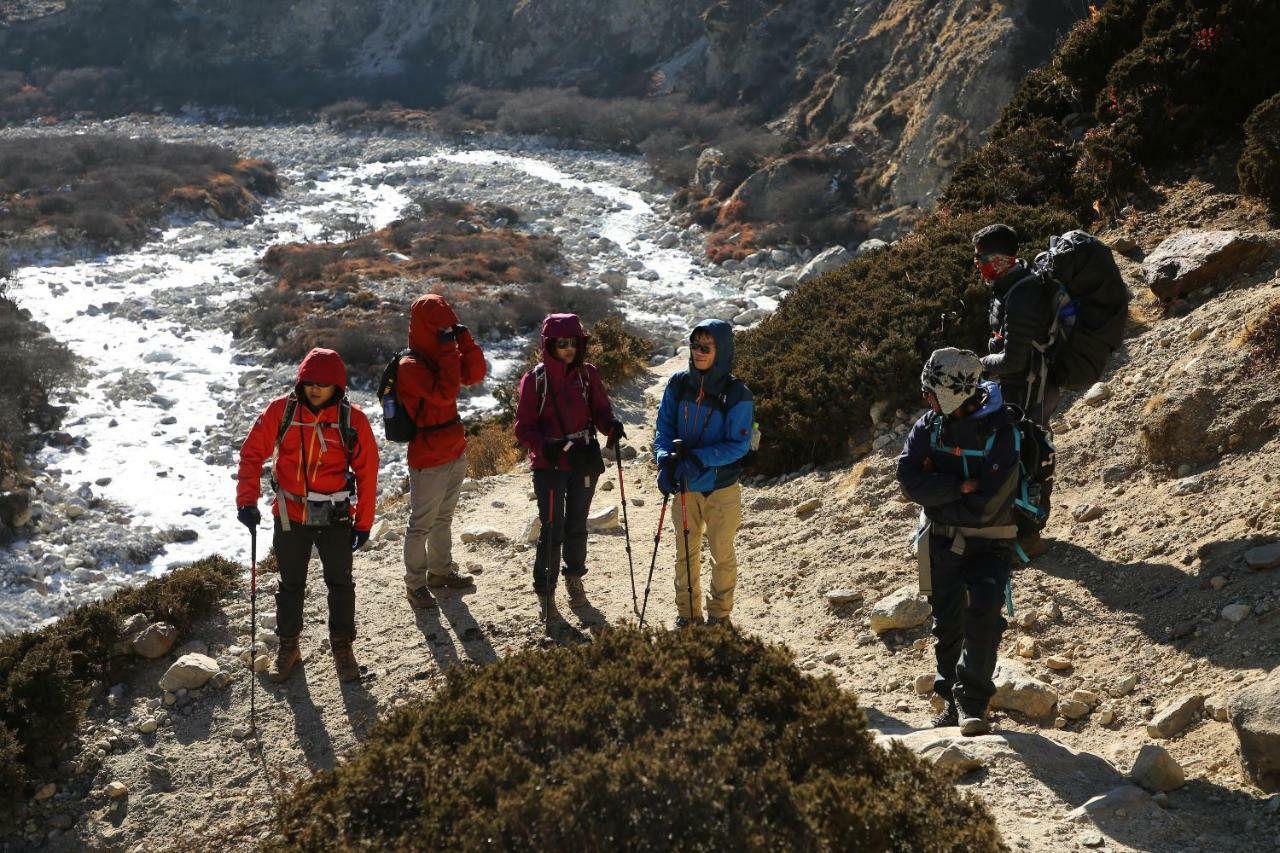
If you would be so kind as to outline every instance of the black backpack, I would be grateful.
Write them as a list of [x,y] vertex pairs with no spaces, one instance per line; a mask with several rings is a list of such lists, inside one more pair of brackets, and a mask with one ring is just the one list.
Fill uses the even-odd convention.
[[1050,383],[1071,390],[1085,390],[1100,379],[1111,355],[1122,344],[1127,316],[1129,293],[1110,248],[1095,237],[1081,230],[1075,230],[1050,238],[1048,251],[1040,253],[1034,260],[1035,274],[1045,282],[1055,315],[1047,350]]
[[[384,429],[387,440],[399,443],[407,443],[420,433],[432,432],[461,423],[461,417],[456,417],[446,422],[419,427],[416,422],[416,415],[420,413],[423,404],[419,404],[419,412],[412,416],[399,398],[397,389],[399,364],[402,357],[413,354],[411,349],[403,349],[396,352],[385,367],[379,383],[377,395],[381,403]],[[419,357],[419,362],[434,370],[435,366],[427,359]]]

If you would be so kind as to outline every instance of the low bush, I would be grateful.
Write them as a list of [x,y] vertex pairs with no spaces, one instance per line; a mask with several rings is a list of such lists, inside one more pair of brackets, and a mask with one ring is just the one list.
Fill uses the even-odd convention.
[[67,118],[83,115],[103,117],[151,108],[153,101],[127,72],[117,68],[80,67],[65,69],[40,69],[29,74],[13,71],[0,72],[0,124],[15,124],[38,118]]
[[738,336],[735,372],[752,388],[763,441],[757,465],[767,472],[790,470],[809,462],[820,464],[842,459],[869,434],[871,403],[882,399],[909,407],[919,406],[919,376],[922,363],[934,348],[952,345],[985,352],[989,291],[973,269],[971,235],[985,225],[1001,220],[1017,228],[1029,253],[1051,235],[1073,228],[1076,222],[1064,212],[1043,208],[1002,207],[979,213],[938,213],[921,221],[915,232],[888,250],[866,257],[799,287],[761,325]]
[[1248,371],[1254,375],[1272,373],[1280,369],[1280,302],[1276,302],[1245,328],[1240,341],[1249,349]]
[[16,235],[38,228],[50,228],[69,242],[83,239],[105,248],[124,247],[141,242],[169,208],[196,212],[210,211],[222,218],[250,219],[258,205],[257,197],[280,191],[273,166],[263,161],[241,159],[227,149],[212,146],[100,135],[32,138],[16,137],[0,140],[0,234]]
[[653,342],[627,328],[620,315],[612,315],[599,320],[591,327],[586,359],[597,367],[602,380],[608,387],[623,382],[645,370],[653,350]]
[[[116,655],[114,647],[124,620],[136,613],[146,614],[149,620],[170,622],[182,632],[215,608],[220,598],[237,584],[243,567],[217,557],[209,557],[135,589],[121,592],[106,601],[81,607],[46,628],[0,639],[0,779],[15,782],[4,787],[15,800],[22,795],[22,781],[45,778],[81,720],[92,683],[118,679],[132,658]],[[6,799],[0,806],[10,806],[14,803]]]
[[900,746],[885,750],[874,742],[856,698],[829,678],[815,679],[799,673],[786,650],[718,627],[654,634],[628,629],[607,629],[593,644],[521,652],[481,668],[455,668],[437,696],[390,712],[342,766],[321,772],[278,803],[279,833],[265,843],[266,850],[431,849],[740,850],[980,851],[1005,850],[992,818],[978,799],[958,792],[941,773]]
[[1276,213],[1280,213],[1280,93],[1263,102],[1251,113],[1245,124],[1245,147],[1237,166],[1241,192],[1264,199]]
[[474,478],[493,476],[510,472],[525,456],[525,451],[515,438],[511,425],[501,417],[487,418],[467,429],[467,448],[468,476]]

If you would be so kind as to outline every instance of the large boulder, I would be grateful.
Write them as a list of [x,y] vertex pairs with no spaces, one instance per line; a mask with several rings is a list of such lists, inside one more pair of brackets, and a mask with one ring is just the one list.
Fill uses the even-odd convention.
[[190,690],[200,688],[219,671],[218,663],[206,654],[190,653],[179,658],[160,679],[159,685],[163,690],[174,692],[180,689]]
[[733,188],[734,170],[730,161],[723,151],[710,147],[701,151],[696,164],[693,185],[707,195],[719,198],[725,198]]
[[1230,231],[1183,231],[1165,240],[1144,260],[1140,274],[1156,296],[1163,300],[1172,300],[1256,265],[1272,251],[1272,244],[1263,235]]
[[1185,784],[1185,775],[1183,769],[1164,747],[1157,744],[1145,744],[1141,748],[1129,773],[1131,780],[1151,791],[1156,792],[1175,790]]
[[842,267],[848,264],[853,260],[853,256],[842,246],[835,246],[825,250],[808,262],[802,269],[797,280],[805,282],[831,271]]
[[922,598],[914,587],[905,587],[877,602],[872,609],[870,615],[870,627],[877,635],[893,630],[913,628],[925,622],[931,615],[931,607],[927,601]]
[[1008,659],[999,659],[993,678],[998,690],[990,701],[992,707],[1015,711],[1034,719],[1045,718],[1052,712],[1059,699],[1057,691],[1053,687],[1034,678],[1023,665]]
[[1236,694],[1228,703],[1229,718],[1239,740],[1239,749],[1244,770],[1254,784],[1266,791],[1280,791],[1280,668],[1276,668],[1262,680]]
[[1153,738],[1172,738],[1179,734],[1199,718],[1204,706],[1205,696],[1201,694],[1184,694],[1165,705],[1152,717],[1147,726],[1147,735]]
[[146,627],[133,638],[131,647],[134,654],[150,659],[156,659],[168,653],[173,647],[179,635],[177,628],[169,623],[157,622]]

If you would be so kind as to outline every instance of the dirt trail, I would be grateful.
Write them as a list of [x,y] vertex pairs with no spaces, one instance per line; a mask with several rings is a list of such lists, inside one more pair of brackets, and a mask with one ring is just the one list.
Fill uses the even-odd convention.
[[[1280,276],[1272,264],[1177,317],[1159,317],[1136,289],[1138,313],[1146,317],[1106,378],[1109,395],[1096,406],[1072,396],[1056,420],[1061,473],[1048,553],[1015,575],[1016,612],[1001,648],[1006,659],[1026,640],[1025,667],[1064,696],[1081,687],[1103,697],[1095,711],[1060,725],[996,713],[996,734],[973,747],[984,763],[957,783],[988,801],[1012,849],[1044,852],[1085,847],[1113,850],[1276,850],[1278,811],[1242,778],[1231,725],[1208,716],[1163,744],[1184,768],[1189,782],[1168,795],[1164,808],[1144,792],[1083,822],[1071,810],[1126,783],[1121,777],[1144,742],[1150,714],[1181,693],[1204,693],[1213,706],[1275,665],[1280,648],[1280,574],[1244,569],[1240,554],[1258,536],[1276,536],[1280,502],[1273,472],[1280,469],[1280,445],[1274,426],[1184,477],[1144,464],[1135,426],[1151,395],[1194,358],[1234,349],[1240,327],[1280,296]],[[358,657],[368,673],[360,684],[339,685],[327,649],[323,584],[313,560],[301,670],[283,687],[260,681],[257,696],[260,751],[234,731],[248,720],[248,680],[241,671],[232,687],[206,694],[140,746],[108,754],[88,799],[66,805],[78,824],[51,840],[48,849],[250,849],[269,831],[273,800],[287,791],[286,780],[329,765],[355,745],[381,712],[410,697],[429,694],[450,666],[483,664],[543,639],[523,533],[534,512],[527,472],[483,479],[463,497],[454,531],[492,529],[506,539],[457,545],[456,559],[479,576],[475,590],[442,593],[439,609],[415,614],[403,597],[401,559],[404,507],[393,502],[383,513],[391,529],[357,557]],[[830,675],[861,698],[874,728],[904,735],[927,723],[931,705],[912,685],[933,667],[926,625],[877,637],[868,626],[869,605],[915,581],[906,543],[916,509],[901,500],[893,475],[897,439],[859,462],[744,488],[744,523],[739,538],[740,579],[734,616],[738,628],[790,646],[803,670]],[[587,640],[603,624],[634,620],[624,540],[620,530],[590,536],[587,608],[571,612],[560,589],[560,611],[569,622],[559,641]],[[624,464],[637,584],[642,593],[661,502],[646,453]],[[684,361],[678,356],[614,395],[634,447],[647,449],[662,383]],[[95,705],[83,742],[91,743],[156,697],[166,660],[134,674],[122,700]],[[650,624],[669,626],[674,613],[672,526],[667,522],[648,606]],[[239,600],[197,634],[214,651],[249,639],[248,602]],[[1258,606],[1240,625],[1217,618],[1218,610],[1235,600]],[[619,502],[613,467],[596,496],[596,510]],[[862,600],[834,610],[825,599],[831,589],[855,589]],[[102,789],[112,779],[127,783],[130,796],[111,801]],[[907,735],[908,744],[922,751],[934,734]],[[1076,522],[1086,504],[1103,508],[1095,519]],[[1132,692],[1114,690],[1127,676],[1137,676]],[[911,412],[884,427],[902,433]],[[1069,660],[1065,670],[1047,667],[1048,656]],[[157,768],[164,768],[171,791],[160,790]],[[259,611],[274,609],[266,592]]]

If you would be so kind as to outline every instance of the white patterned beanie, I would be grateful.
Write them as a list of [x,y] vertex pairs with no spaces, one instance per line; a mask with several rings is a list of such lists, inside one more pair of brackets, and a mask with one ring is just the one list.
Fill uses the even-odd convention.
[[922,387],[935,394],[944,415],[952,414],[978,392],[983,368],[981,361],[974,352],[949,347],[934,351],[924,366],[921,376]]

